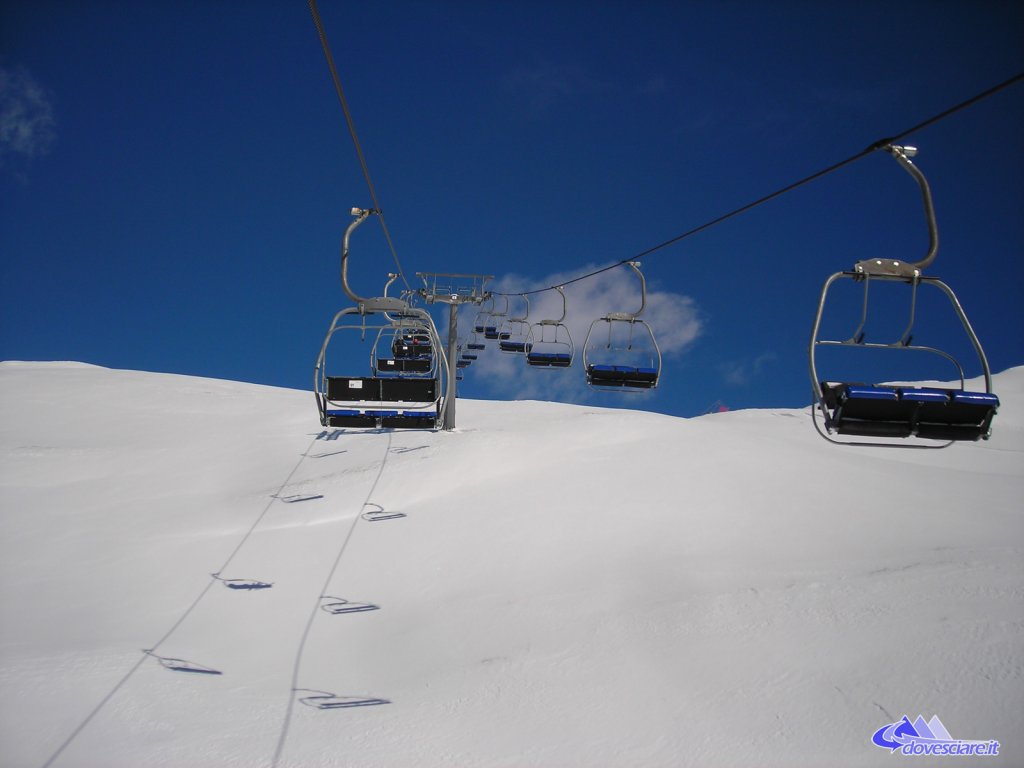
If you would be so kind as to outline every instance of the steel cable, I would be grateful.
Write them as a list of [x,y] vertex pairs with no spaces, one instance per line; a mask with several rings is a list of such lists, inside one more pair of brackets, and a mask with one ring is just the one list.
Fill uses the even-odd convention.
[[349,106],[347,102],[316,4],[315,0],[308,0],[308,4],[330,72],[360,164],[373,204],[374,209],[378,212],[378,218],[399,275],[408,290],[412,290],[400,262],[384,217],[363,150],[357,134]]
[[889,137],[878,140],[859,152],[773,192],[638,253],[601,268],[562,282],[557,285],[526,291],[516,291],[508,293],[494,293],[502,296],[532,295],[554,290],[593,277],[649,255],[781,196],[857,161],[870,154],[942,120],[1024,79],[1024,73],[1020,73],[915,125]]

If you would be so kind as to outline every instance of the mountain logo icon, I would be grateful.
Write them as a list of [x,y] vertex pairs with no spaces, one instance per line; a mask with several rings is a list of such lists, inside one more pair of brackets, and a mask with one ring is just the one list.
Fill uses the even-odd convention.
[[888,749],[892,752],[899,750],[902,754],[909,756],[998,756],[999,742],[994,740],[965,740],[953,738],[938,717],[934,715],[926,722],[921,714],[912,722],[905,714],[899,721],[885,725],[878,729],[872,737],[872,743],[878,747]]

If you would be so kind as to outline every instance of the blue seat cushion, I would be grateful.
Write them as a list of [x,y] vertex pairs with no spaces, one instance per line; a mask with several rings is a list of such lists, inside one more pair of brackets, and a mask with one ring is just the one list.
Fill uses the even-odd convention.
[[627,376],[636,375],[650,376],[657,374],[657,369],[650,367],[639,367],[616,365],[592,365],[590,367],[592,372],[608,374],[615,374]]
[[905,401],[935,403],[944,403],[949,402],[950,396],[949,391],[930,388],[901,388],[900,393],[901,399]]
[[891,388],[860,385],[852,385],[846,385],[843,394],[846,398],[864,400],[864,399],[875,400],[883,400],[896,401],[900,398],[895,388]]
[[532,365],[546,366],[566,366],[571,362],[572,356],[567,353],[554,353],[534,352],[530,351],[527,356],[528,363]]
[[824,404],[829,408],[834,426],[842,434],[885,437],[908,437],[914,434],[925,438],[945,440],[976,440],[987,435],[992,417],[999,404],[998,397],[990,393],[967,392],[929,387],[892,387],[855,384],[822,384]]
[[1000,402],[997,396],[991,393],[984,393],[960,391],[954,391],[952,395],[952,402],[959,404],[969,404],[986,406],[995,408],[999,407]]
[[658,369],[650,367],[638,367],[618,365],[591,365],[587,367],[588,381],[592,386],[601,387],[621,387],[625,389],[650,389],[656,386],[659,374]]

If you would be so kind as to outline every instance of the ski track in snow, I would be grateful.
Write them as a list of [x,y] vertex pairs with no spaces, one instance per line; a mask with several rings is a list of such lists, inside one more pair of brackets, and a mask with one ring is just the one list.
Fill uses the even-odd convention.
[[[1002,754],[985,765],[1021,764],[1020,712],[1024,711],[1024,412],[1024,368],[995,377],[1002,404],[991,441],[928,453],[830,447],[815,434],[806,411],[740,411],[687,420],[646,413],[535,402],[461,402],[456,432],[340,433],[318,428],[310,394],[244,384],[83,366],[0,363],[0,534],[4,543],[0,579],[0,753],[6,766],[41,766],[73,734],[53,766],[269,766],[280,746],[279,766],[874,765],[898,759],[870,744],[871,733],[902,715],[938,715],[957,738],[1001,740]],[[375,605],[379,610],[332,614],[319,609],[324,595]],[[141,652],[163,637],[154,653],[221,673],[173,671]],[[388,703],[319,709],[328,694]],[[228,559],[219,577],[273,585],[262,589],[231,589],[209,576]],[[366,503],[407,517],[373,522],[362,517]]]

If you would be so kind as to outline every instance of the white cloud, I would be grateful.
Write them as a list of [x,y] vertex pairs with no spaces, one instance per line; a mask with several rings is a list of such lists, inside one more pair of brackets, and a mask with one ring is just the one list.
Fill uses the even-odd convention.
[[719,370],[727,384],[736,387],[743,387],[749,385],[754,380],[760,377],[767,365],[777,359],[777,355],[773,352],[767,351],[750,360],[744,360],[727,362],[719,366]]
[[53,108],[44,90],[26,70],[0,68],[0,156],[9,153],[30,157],[46,153],[55,137]]
[[[624,265],[566,287],[566,324],[575,347],[575,358],[571,368],[550,370],[533,368],[527,365],[522,355],[503,353],[497,350],[497,342],[488,341],[488,348],[467,372],[467,376],[482,377],[494,391],[502,397],[582,402],[592,399],[592,390],[586,385],[582,364],[584,342],[593,321],[611,312],[634,312],[640,307],[640,288],[638,278]],[[702,324],[694,299],[681,294],[653,289],[649,284],[646,307],[641,317],[652,329],[664,358],[673,358],[681,354],[701,333]],[[596,265],[586,265],[570,273],[560,273],[534,280],[515,275],[505,276],[489,287],[496,292],[526,290],[560,284],[580,274],[597,269]],[[530,320],[557,319],[562,315],[562,299],[556,290],[530,296]],[[520,314],[523,304],[519,298],[510,299],[512,316]],[[466,314],[460,321],[463,330],[472,325],[474,314]],[[496,303],[498,309],[504,308],[504,300],[498,296]]]
[[503,83],[505,91],[513,97],[521,100],[532,113],[545,113],[551,108],[569,99],[603,94],[609,91],[610,84],[596,78],[585,68],[577,64],[558,64],[548,61],[539,61],[530,66],[518,67],[506,75]]
[[627,79],[621,76],[610,79],[599,78],[588,68],[578,63],[538,60],[530,64],[517,67],[506,74],[501,80],[505,93],[533,115],[545,115],[554,107],[565,103],[576,104],[589,99],[605,99],[613,95],[624,96],[660,97],[668,90],[669,82],[664,75],[655,73],[644,79]]

